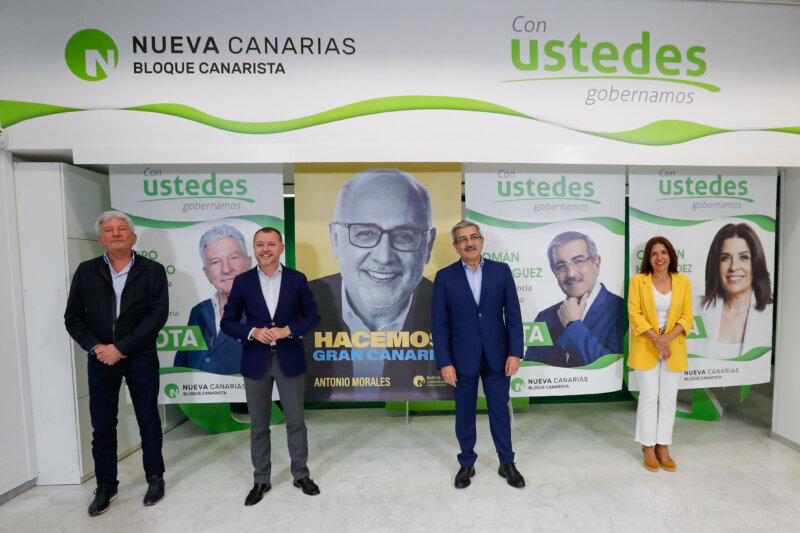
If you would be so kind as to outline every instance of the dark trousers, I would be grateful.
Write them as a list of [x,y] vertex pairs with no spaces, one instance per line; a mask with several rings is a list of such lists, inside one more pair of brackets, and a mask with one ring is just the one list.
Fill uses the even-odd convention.
[[308,452],[307,431],[304,419],[304,375],[286,376],[280,367],[276,352],[270,352],[267,357],[266,367],[261,377],[257,379],[244,378],[247,404],[251,419],[251,457],[254,468],[254,483],[270,484],[271,464],[270,422],[272,407],[272,392],[273,382],[277,384],[281,404],[285,417],[288,449],[291,460],[291,474],[295,480],[309,476],[309,470],[307,466]]
[[157,404],[159,388],[159,362],[156,351],[125,357],[114,365],[110,366],[98,361],[95,355],[90,353],[87,366],[90,398],[90,413],[93,430],[92,452],[95,465],[95,472],[98,484],[117,484],[117,420],[119,395],[122,377],[126,379],[140,431],[144,471],[147,478],[156,475],[161,476],[164,472],[164,464],[161,451],[162,447],[162,430]]
[[461,466],[473,466],[477,458],[474,448],[477,439],[476,426],[476,405],[478,397],[478,382],[480,377],[483,382],[483,387],[487,403],[491,435],[501,464],[514,462],[514,455],[511,439],[510,414],[508,409],[510,377],[506,376],[504,371],[493,371],[489,366],[484,354],[479,374],[473,375],[457,374],[457,385],[454,390],[456,409],[455,431],[461,450],[457,457]]

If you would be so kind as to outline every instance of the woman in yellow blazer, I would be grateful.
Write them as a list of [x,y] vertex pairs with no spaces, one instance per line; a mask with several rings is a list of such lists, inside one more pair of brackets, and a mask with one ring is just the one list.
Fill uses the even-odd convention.
[[670,457],[668,447],[671,443],[676,407],[677,392],[682,372],[688,369],[686,337],[692,328],[691,282],[687,277],[677,273],[677,256],[671,243],[665,237],[653,237],[646,244],[640,272],[630,280],[628,299],[628,311],[631,330],[628,366],[636,370],[640,391],[638,402],[635,440],[643,445],[644,465],[648,470],[657,471],[661,467],[669,471],[675,471],[675,463]]

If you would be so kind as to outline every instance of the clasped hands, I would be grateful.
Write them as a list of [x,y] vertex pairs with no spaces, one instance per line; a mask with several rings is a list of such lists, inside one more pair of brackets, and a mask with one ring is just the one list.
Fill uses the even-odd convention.
[[98,361],[110,366],[115,364],[123,358],[127,358],[112,344],[100,344],[93,349]]
[[654,346],[659,352],[660,359],[667,360],[671,355],[671,350],[669,344],[670,340],[666,334],[660,335],[656,334],[653,338],[650,339]]
[[289,337],[292,333],[288,327],[278,327],[270,328],[264,327],[262,328],[253,328],[250,336],[252,339],[265,344],[269,344],[283,338]]
[[[441,368],[441,373],[443,378],[446,383],[454,387],[457,385],[457,378],[456,371],[453,365],[449,365]],[[520,365],[520,357],[510,356],[506,359],[505,372],[506,377],[516,374]]]

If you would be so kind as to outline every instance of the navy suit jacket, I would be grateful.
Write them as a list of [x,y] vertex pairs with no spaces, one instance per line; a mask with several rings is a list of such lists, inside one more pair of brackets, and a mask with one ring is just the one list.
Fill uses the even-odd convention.
[[187,325],[198,326],[208,350],[184,350],[176,352],[173,366],[197,369],[212,373],[230,375],[239,373],[241,365],[242,345],[223,331],[218,332],[212,300],[206,298],[191,309]]
[[545,322],[553,342],[553,346],[528,346],[525,355],[525,361],[536,361],[559,367],[575,367],[588,365],[600,357],[611,353],[620,354],[623,350],[623,337],[627,328],[627,313],[623,299],[610,293],[602,283],[597,296],[583,319],[574,321],[565,328],[559,319],[557,313],[562,301],[540,312],[535,319],[536,322]]
[[438,369],[452,364],[460,375],[477,375],[481,368],[482,353],[484,353],[492,371],[504,371],[507,356],[523,356],[523,332],[520,308],[514,279],[507,264],[484,259],[480,297],[476,305],[461,259],[438,271],[434,283],[431,326]]
[[[288,376],[296,376],[304,373],[307,369],[303,346],[303,336],[315,328],[320,320],[316,305],[305,275],[298,271],[283,266],[278,301],[274,316],[270,316],[260,285],[257,266],[235,277],[221,322],[221,330],[242,343],[241,375],[253,379],[258,379],[263,375],[269,351],[268,346],[258,341],[248,339],[251,329],[265,327],[289,327],[293,336],[277,340],[278,359],[282,370]],[[244,312],[245,318],[244,322],[240,322]]]

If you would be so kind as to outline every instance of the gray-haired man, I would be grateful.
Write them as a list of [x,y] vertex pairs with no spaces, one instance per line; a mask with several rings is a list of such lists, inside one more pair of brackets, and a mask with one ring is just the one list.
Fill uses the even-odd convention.
[[92,451],[97,482],[95,497],[88,510],[91,517],[104,513],[117,495],[117,418],[119,395],[122,379],[126,379],[140,431],[143,463],[148,486],[143,505],[154,505],[164,497],[162,433],[157,404],[159,388],[159,361],[156,351],[156,339],[168,316],[168,285],[165,269],[161,264],[133,253],[132,248],[137,239],[133,223],[127,215],[116,211],[107,211],[98,218],[95,227],[98,233],[98,241],[106,250],[105,255],[80,263],[73,277],[64,316],[66,328],[70,335],[88,354],[89,407],[93,432]]
[[233,226],[222,224],[211,228],[202,235],[199,244],[199,251],[203,264],[203,270],[208,280],[217,291],[211,298],[202,301],[193,307],[189,316],[188,325],[199,327],[206,345],[207,350],[178,351],[175,356],[174,366],[191,368],[213,373],[230,375],[239,373],[242,349],[240,344],[219,329],[219,325],[235,276],[251,268],[251,257],[246,254],[247,246],[241,232]]
[[575,367],[588,365],[603,355],[622,353],[622,341],[627,325],[627,317],[623,299],[607,290],[602,283],[597,284],[601,261],[595,242],[587,235],[574,231],[567,231],[556,236],[548,247],[548,256],[551,268],[566,298],[539,313],[534,321],[545,323],[552,341],[551,346],[528,346],[525,355],[525,361],[536,361],[559,367]]

